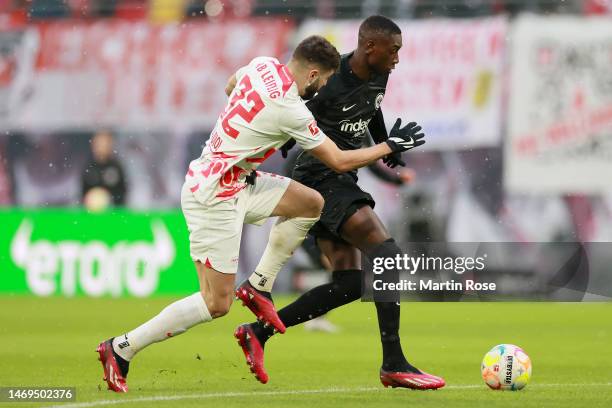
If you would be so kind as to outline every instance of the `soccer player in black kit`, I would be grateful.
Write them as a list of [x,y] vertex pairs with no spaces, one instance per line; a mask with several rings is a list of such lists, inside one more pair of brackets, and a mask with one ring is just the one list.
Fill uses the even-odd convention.
[[[332,281],[306,292],[294,302],[278,311],[278,315],[286,327],[298,325],[361,297],[361,253],[370,258],[387,257],[393,258],[402,252],[373,210],[375,203],[371,195],[358,188],[356,171],[337,173],[304,151],[297,161],[293,175],[294,179],[318,191],[326,199],[321,218],[310,231],[317,239],[319,247],[333,265]],[[341,58],[340,68],[307,104],[321,129],[343,150],[360,148],[368,131],[377,143],[400,134],[416,134],[415,139],[421,138],[420,129],[413,121],[403,128],[399,118],[388,136],[380,107],[384,97],[389,74],[399,61],[398,52],[402,45],[401,31],[395,23],[383,16],[371,16],[360,25],[357,49]],[[445,382],[442,378],[425,373],[414,367],[406,360],[401,347],[399,333],[400,311],[399,302],[380,302],[376,303],[383,355],[380,379],[384,386],[401,387],[416,389],[436,389],[444,386]],[[264,343],[274,334],[273,328],[260,322],[239,326],[235,333],[251,369],[259,381],[265,383],[269,379],[263,364]],[[383,160],[390,168],[402,163],[400,154],[391,154]]]

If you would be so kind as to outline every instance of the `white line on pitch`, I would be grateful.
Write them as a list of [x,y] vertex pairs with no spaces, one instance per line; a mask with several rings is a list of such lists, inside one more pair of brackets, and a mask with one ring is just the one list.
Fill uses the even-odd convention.
[[[242,397],[274,396],[293,395],[324,394],[328,394],[358,392],[384,391],[386,389],[379,387],[363,387],[359,388],[335,388],[304,390],[282,391],[254,392],[240,392],[208,393],[166,396],[154,396],[125,399],[105,400],[77,403],[72,403],[49,406],[43,408],[83,408],[134,403],[165,401],[172,401],[194,399],[217,398]],[[559,383],[553,384],[532,384],[527,387],[532,388],[559,387],[591,387],[612,386],[612,382],[607,383],[586,383],[582,384],[578,383],[568,384]],[[470,385],[451,385],[444,387],[441,391],[448,389],[466,389],[481,388],[486,389],[485,384],[472,384]]]
[[131,399],[118,400],[104,400],[88,402],[67,404],[56,405],[44,408],[82,408],[109,405],[157,401],[169,401],[193,399],[210,398],[243,397],[269,396],[290,395],[328,394],[329,393],[365,392],[381,390],[383,388],[377,387],[361,388],[336,388],[320,389],[304,390],[282,391],[252,392],[235,392],[213,393],[191,394],[185,395],[163,396],[140,397]]

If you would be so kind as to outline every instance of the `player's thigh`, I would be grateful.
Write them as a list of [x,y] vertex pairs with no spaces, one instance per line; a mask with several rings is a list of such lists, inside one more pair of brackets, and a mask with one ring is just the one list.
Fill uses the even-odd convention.
[[361,252],[355,247],[353,245],[335,240],[323,238],[317,239],[317,243],[323,254],[329,261],[333,271],[344,270],[361,269]]
[[300,216],[317,216],[312,214],[318,214],[322,205],[322,199],[317,192],[294,181],[289,178],[270,173],[262,172],[258,172],[255,185],[250,187],[245,194],[249,196],[246,201],[245,222],[258,225],[264,222],[267,218],[275,216],[281,216],[289,218]]
[[289,179],[289,183],[283,195],[272,212],[272,216],[280,216],[289,218],[300,217],[307,217],[312,218],[319,217],[323,208],[324,202],[323,198],[319,192],[296,181]]
[[249,185],[242,193],[239,204],[240,210],[244,217],[244,222],[250,224],[261,225],[268,218],[274,216],[274,211],[278,204],[282,199],[290,185],[290,179],[276,174],[258,171],[254,185]]
[[349,243],[362,251],[366,251],[380,244],[391,237],[382,222],[370,206],[366,205],[361,207],[350,216],[343,224],[340,230],[341,237]]
[[232,303],[235,281],[235,274],[228,274],[220,272],[196,260],[195,263],[201,292],[210,313],[213,317],[219,317],[227,313]]
[[199,262],[208,267],[226,274],[235,274],[237,269],[241,235],[244,219],[235,199],[204,204],[197,201],[189,189],[184,187],[181,198],[181,206],[188,227],[191,259],[195,262]]

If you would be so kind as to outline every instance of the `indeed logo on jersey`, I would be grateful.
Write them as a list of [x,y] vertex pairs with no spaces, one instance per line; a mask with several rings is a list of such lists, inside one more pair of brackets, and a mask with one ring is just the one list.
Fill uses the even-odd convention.
[[351,122],[348,120],[344,120],[340,121],[340,129],[341,131],[354,134],[354,136],[361,136],[366,130],[371,118],[367,120],[360,119],[355,122]]

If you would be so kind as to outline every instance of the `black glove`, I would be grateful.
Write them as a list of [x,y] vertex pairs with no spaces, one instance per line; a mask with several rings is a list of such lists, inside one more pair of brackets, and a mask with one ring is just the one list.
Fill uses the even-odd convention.
[[401,158],[401,153],[397,152],[398,153],[393,153],[386,156],[382,159],[383,161],[388,167],[393,169],[399,165],[400,166],[405,167],[405,163]]
[[296,145],[296,143],[295,139],[291,138],[280,148],[282,156],[282,157],[286,159],[288,155],[288,151]]
[[426,142],[420,139],[424,138],[424,133],[418,133],[423,129],[416,124],[418,123],[412,122],[400,129],[401,119],[398,118],[390,132],[389,137],[386,142],[394,153],[406,151],[422,145]]

